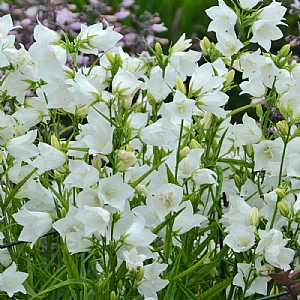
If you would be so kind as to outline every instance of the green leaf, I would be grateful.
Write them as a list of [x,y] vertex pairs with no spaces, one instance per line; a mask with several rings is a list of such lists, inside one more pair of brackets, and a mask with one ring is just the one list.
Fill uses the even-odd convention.
[[[65,264],[67,270],[68,278],[77,280],[81,277],[79,277],[79,273],[76,265],[70,253],[69,252],[67,247],[65,243],[62,247],[63,251],[63,260]],[[73,288],[77,288],[77,286],[70,286]]]
[[[167,291],[165,295],[164,300],[175,299],[176,287],[176,281],[170,281],[168,287]],[[183,251],[181,248],[181,250],[177,256],[174,264],[173,267],[169,273],[169,277],[171,278],[175,276],[178,271],[180,264],[182,252]]]
[[176,282],[179,287],[184,293],[188,298],[186,299],[193,300],[198,300],[198,298],[187,288],[179,281]]
[[252,168],[252,164],[249,163],[243,160],[234,159],[226,158],[219,158],[218,161],[219,162],[225,163],[231,165],[229,164],[236,165],[247,168]]
[[219,294],[231,284],[233,280],[233,277],[225,279],[221,282],[218,283],[211,288],[200,295],[197,299],[200,300],[205,300],[216,299],[216,296]]

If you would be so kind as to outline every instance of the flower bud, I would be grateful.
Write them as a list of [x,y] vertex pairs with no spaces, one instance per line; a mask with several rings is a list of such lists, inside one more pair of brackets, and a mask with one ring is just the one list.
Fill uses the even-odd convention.
[[273,286],[270,292],[270,296],[279,294],[280,290],[279,292],[279,288],[276,284],[276,286]]
[[181,159],[186,157],[190,152],[190,148],[187,146],[186,146],[182,149],[181,149],[179,154]]
[[4,153],[3,151],[2,151],[0,151],[0,162],[1,164],[3,159]]
[[65,208],[66,207],[62,207],[61,212],[61,218],[64,218],[66,216],[67,212]]
[[211,45],[212,47],[211,43],[207,37],[205,36],[200,42],[200,47],[204,53],[205,54],[209,54],[211,50]]
[[241,183],[241,179],[239,175],[235,173],[234,176],[234,180],[236,187],[241,188],[242,184]]
[[226,74],[224,75],[226,76],[224,76],[226,80],[224,83],[224,87],[229,87],[232,83],[234,79],[235,74],[235,70],[233,69],[232,69]]
[[209,112],[205,112],[204,114],[204,118],[202,119],[203,129],[206,130],[210,128],[212,121],[212,114]]
[[176,84],[176,89],[183,93],[185,96],[186,94],[186,87],[183,82],[181,78],[177,77],[176,78],[175,80]]
[[190,143],[189,144],[190,149],[198,148],[202,148],[198,141],[194,140],[196,139],[191,139]]
[[258,226],[260,222],[259,215],[257,207],[253,207],[250,214],[250,225],[256,226],[256,227]]
[[293,118],[293,122],[295,123],[299,123],[300,121],[300,113],[296,114],[297,115]]
[[139,268],[139,271],[137,277],[137,281],[140,282],[144,277],[145,270],[143,266]]
[[281,120],[283,121],[279,121],[276,123],[276,127],[279,132],[283,135],[286,136],[288,133],[289,128],[288,124],[286,120]]
[[271,265],[270,264],[266,264],[262,266],[256,270],[256,274],[259,275],[268,275],[269,273],[273,273],[275,272],[275,268]]
[[293,117],[293,106],[291,102],[288,102],[287,109],[287,114],[289,117]]
[[161,45],[157,42],[155,45],[155,50],[157,55],[159,56],[163,55],[163,51]]
[[116,300],[117,298],[115,291],[111,291],[110,298],[110,300]]
[[79,117],[85,117],[88,113],[90,111],[90,107],[87,105],[79,105],[76,110],[76,115]]
[[137,159],[134,152],[130,151],[122,150],[118,150],[117,153],[117,162],[118,160],[116,167],[118,171],[124,171],[129,167],[135,164],[137,160]]
[[283,199],[286,195],[286,189],[284,187],[281,186],[277,188],[276,189],[275,191],[277,195],[280,199]]
[[288,55],[290,51],[290,44],[285,44],[278,52],[278,56],[283,57],[289,56]]
[[51,135],[50,142],[52,147],[57,148],[55,149],[60,149],[60,143],[58,139],[57,139],[55,135]]
[[262,120],[264,113],[262,107],[262,106],[259,102],[256,106],[256,113],[260,120],[261,118]]
[[250,157],[252,157],[254,153],[253,149],[253,145],[251,144],[247,144],[245,147],[246,154]]
[[277,203],[277,207],[281,215],[285,217],[288,217],[289,213],[289,209],[287,205],[283,202],[281,201]]
[[282,114],[285,119],[288,119],[288,113],[286,108],[282,101],[280,99],[278,107],[279,108],[279,112]]

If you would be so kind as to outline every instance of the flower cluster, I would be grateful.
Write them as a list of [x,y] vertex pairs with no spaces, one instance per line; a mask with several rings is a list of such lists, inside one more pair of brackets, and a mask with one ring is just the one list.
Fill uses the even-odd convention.
[[[247,45],[257,43],[268,51],[272,40],[278,39],[285,9],[279,2],[274,1],[268,6],[255,8],[259,1],[252,0],[235,1],[234,9],[229,8],[223,0],[219,0],[219,5],[206,10],[212,21],[208,29],[216,32],[218,41],[216,45],[205,38],[200,43],[207,61],[200,64],[201,53],[189,49],[192,42],[183,35],[164,53],[160,44],[150,49],[153,58],[132,57],[116,44],[123,38],[120,33],[103,24],[81,25],[79,34],[73,38],[61,35],[40,23],[34,29],[34,43],[29,47],[14,48],[15,36],[7,34],[15,28],[9,14],[0,19],[1,40],[0,65],[3,74],[0,87],[0,171],[1,243],[12,247],[0,251],[1,276],[0,290],[10,296],[19,292],[38,298],[47,295],[59,299],[172,299],[207,299],[222,294],[223,299],[237,299],[270,294],[272,287],[268,273],[290,269],[295,253],[299,253],[300,177],[299,156],[300,134],[297,125],[300,119],[299,85],[300,64],[288,64],[291,54],[287,45],[276,54],[248,50]],[[227,92],[238,85],[242,92],[260,100],[232,111],[224,110],[229,97]],[[241,124],[231,124],[231,116],[250,107],[256,107],[257,119],[244,114]],[[96,57],[90,67],[82,67],[77,59],[79,55]],[[274,124],[269,117],[275,104],[284,119]],[[243,82],[234,82],[238,71]],[[67,56],[72,57],[72,65],[67,64]],[[269,127],[275,128],[271,136]]]

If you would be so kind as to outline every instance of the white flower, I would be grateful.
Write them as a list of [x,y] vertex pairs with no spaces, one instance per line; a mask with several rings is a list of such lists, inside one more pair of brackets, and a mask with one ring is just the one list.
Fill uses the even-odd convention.
[[256,229],[256,227],[251,225],[246,226],[242,224],[238,223],[234,223],[226,228],[226,232],[230,233],[225,237],[224,242],[227,245],[234,251],[240,253],[240,252],[244,252],[250,249],[254,246],[255,241],[255,237],[254,233]]
[[221,34],[228,30],[232,29],[235,25],[237,20],[237,16],[234,11],[227,6],[223,0],[218,0],[219,6],[214,6],[206,10],[206,14],[212,19],[211,23],[209,24],[208,31],[213,31],[219,34]]
[[39,212],[29,211],[24,207],[16,213],[12,215],[18,224],[22,225],[23,229],[20,234],[19,239],[21,241],[31,242],[30,247],[32,248],[37,240],[51,229],[52,225],[52,219],[48,213],[43,212]]
[[27,279],[28,275],[27,273],[21,272],[17,272],[16,269],[16,265],[14,262],[10,267],[5,270],[1,275],[0,273],[0,290],[6,292],[10,298],[11,297],[16,293],[21,291],[23,294],[27,294],[26,293],[25,287],[21,284]]
[[262,137],[262,133],[259,127],[256,122],[256,120],[250,117],[246,114],[244,114],[242,121],[244,122],[241,124],[236,124],[231,127],[233,133],[235,137],[234,146],[237,147],[244,145],[250,144],[254,144],[258,142],[259,142]]
[[106,51],[113,47],[122,37],[123,35],[113,30],[113,26],[109,26],[105,29],[103,29],[103,25],[100,23],[96,24],[89,26],[82,24],[81,26],[81,30],[75,41],[79,44],[79,49],[82,53],[91,54],[98,54],[99,51]]
[[119,211],[123,211],[125,204],[126,200],[134,195],[134,189],[127,184],[123,182],[121,173],[116,173],[116,174],[107,178],[104,178],[99,181],[98,193],[99,197],[103,203],[108,205],[119,210]]
[[24,161],[29,161],[29,159],[33,157],[38,155],[39,153],[37,147],[32,143],[35,141],[37,134],[37,130],[31,130],[26,133],[26,134],[19,137],[14,138],[8,141],[6,147],[9,153],[10,154],[15,157],[19,160]]
[[126,268],[130,271],[136,271],[138,267],[139,267],[143,266],[143,262],[146,258],[147,257],[143,254],[138,254],[138,252],[136,248],[134,247],[135,248],[131,248],[130,251],[123,251],[124,261],[125,259],[126,264]]
[[220,51],[224,56],[231,56],[237,53],[244,46],[242,42],[237,38],[236,34],[233,29],[220,33],[217,33],[217,38],[218,42],[216,45],[216,49]]
[[139,293],[145,297],[151,297],[157,300],[157,296],[156,292],[161,290],[162,289],[168,284],[168,280],[159,278],[161,277],[158,276],[166,269],[168,265],[166,264],[160,264],[156,261],[151,264],[144,267],[145,271],[144,276],[144,278],[140,284],[139,283],[138,289]]
[[82,188],[89,187],[95,184],[99,179],[99,173],[97,169],[89,165],[82,160],[69,160],[69,168],[71,173],[67,176],[63,183],[70,187],[77,187]]

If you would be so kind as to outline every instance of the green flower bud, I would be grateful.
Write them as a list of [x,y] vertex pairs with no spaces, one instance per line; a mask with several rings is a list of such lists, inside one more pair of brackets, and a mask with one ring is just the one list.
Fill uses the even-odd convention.
[[60,143],[58,139],[57,139],[55,135],[51,135],[50,142],[52,147],[57,148],[55,149],[60,149]]
[[190,148],[187,146],[185,146],[182,150],[181,148],[179,155],[180,153],[180,158],[185,158],[190,152]]
[[279,121],[276,123],[276,127],[281,134],[285,136],[288,134],[289,127],[287,121],[285,120],[281,120],[283,121]]
[[281,201],[277,203],[277,207],[281,215],[285,217],[288,217],[289,213],[289,209],[287,205],[283,202]]
[[198,141],[194,140],[196,139],[191,139],[190,143],[189,144],[190,149],[198,148],[202,148]]
[[258,226],[260,222],[259,215],[257,207],[253,207],[251,211],[250,218],[250,225],[256,226],[256,227]]
[[241,185],[241,179],[239,175],[238,174],[234,174],[234,179],[235,185],[239,188],[241,188],[242,183]]
[[110,300],[116,300],[117,299],[117,295],[116,295],[115,291],[112,291],[110,295]]
[[289,56],[288,55],[290,51],[290,44],[287,44],[283,46],[278,52],[278,56],[283,57]]
[[177,77],[176,78],[175,80],[176,84],[176,89],[183,93],[185,96],[187,91],[186,88],[186,87],[183,82],[181,78]]
[[280,199],[283,199],[286,195],[286,189],[284,187],[281,186],[277,188],[276,189],[275,191],[277,195]]
[[232,69],[226,74],[224,75],[226,76],[224,76],[226,80],[224,83],[224,87],[229,87],[232,83],[234,79],[235,74],[235,70],[233,69]]
[[261,118],[262,120],[264,113],[262,107],[262,106],[259,102],[256,106],[256,113],[260,120]]

